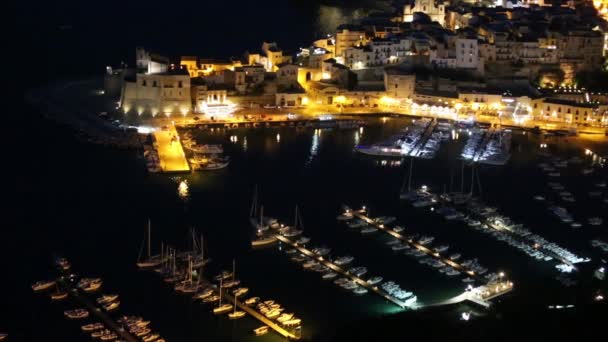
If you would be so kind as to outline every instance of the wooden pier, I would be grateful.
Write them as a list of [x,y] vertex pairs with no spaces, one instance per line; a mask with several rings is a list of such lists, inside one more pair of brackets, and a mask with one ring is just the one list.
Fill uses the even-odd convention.
[[377,294],[395,304],[401,308],[412,307],[403,301],[391,295],[379,287],[371,284],[357,276],[345,270],[338,265],[323,257],[316,254],[302,246],[279,234],[275,234],[276,238],[280,241],[291,246],[296,249],[301,253],[323,264],[331,270],[351,279],[359,285]]
[[487,282],[484,278],[475,273],[474,271],[470,270],[456,262],[447,258],[442,257],[440,254],[425,246],[405,237],[399,233],[394,231],[383,224],[377,222],[364,215],[364,210],[354,211],[353,209],[352,213],[356,217],[394,237],[425,253],[429,256],[438,260],[452,267],[465,274],[482,282]]

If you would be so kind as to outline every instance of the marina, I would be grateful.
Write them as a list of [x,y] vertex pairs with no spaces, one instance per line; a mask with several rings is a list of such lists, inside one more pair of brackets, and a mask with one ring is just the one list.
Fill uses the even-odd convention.
[[351,279],[356,284],[379,295],[389,301],[402,308],[411,307],[415,307],[415,296],[414,301],[410,300],[402,300],[392,295],[382,288],[373,283],[363,279],[359,276],[348,271],[336,263],[329,260],[323,256],[308,249],[294,242],[288,238],[280,234],[276,234],[275,237],[280,241],[290,246],[309,258],[325,266],[332,271],[343,276]]
[[475,264],[470,260],[462,262],[458,261],[460,256],[444,257],[436,249],[432,249],[426,246],[432,240],[430,237],[417,242],[413,239],[404,237],[403,235],[387,227],[383,222],[369,218],[366,214],[365,209],[357,210],[352,210],[347,208],[345,213],[352,213],[353,216],[366,222],[387,233],[397,239],[412,246],[419,252],[437,260],[437,264],[442,266],[447,265],[469,277],[465,279],[474,279],[481,285],[477,287],[473,287],[471,283],[464,293],[441,303],[442,304],[453,303],[468,300],[487,308],[490,306],[489,300],[510,292],[513,290],[513,283],[504,277],[501,271],[500,275],[493,272],[491,277],[482,275],[488,270],[480,267],[468,268]]

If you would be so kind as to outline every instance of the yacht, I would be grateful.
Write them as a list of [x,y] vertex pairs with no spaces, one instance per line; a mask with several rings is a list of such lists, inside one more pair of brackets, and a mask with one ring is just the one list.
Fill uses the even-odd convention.
[[540,201],[544,201],[545,199],[545,197],[540,195],[537,195],[533,197],[534,199],[535,200]]
[[216,295],[212,295],[207,297],[203,299],[202,299],[204,303],[210,303],[218,301],[220,298],[220,297]]
[[68,293],[66,292],[57,291],[57,292],[51,294],[51,299],[55,301],[62,300],[68,297]]
[[394,228],[393,226],[393,231],[397,232],[398,233],[402,232],[405,228],[401,226],[397,225]]
[[465,278],[464,279],[463,277],[462,282],[467,283],[471,283],[475,281],[473,278],[467,277]]
[[460,272],[459,271],[452,268],[448,270],[445,274],[449,276],[455,276],[460,274]]
[[582,224],[577,222],[573,222],[572,224],[571,222],[571,227],[574,228],[579,228],[583,225]]
[[389,246],[400,244],[402,242],[399,239],[395,238],[392,239],[387,242],[386,241],[386,245],[390,245]]

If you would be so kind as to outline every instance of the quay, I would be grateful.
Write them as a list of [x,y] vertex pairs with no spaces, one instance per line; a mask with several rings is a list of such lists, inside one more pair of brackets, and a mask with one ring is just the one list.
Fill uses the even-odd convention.
[[115,333],[122,339],[127,342],[141,342],[132,335],[121,326],[112,319],[109,315],[104,312],[98,307],[93,304],[89,299],[83,296],[79,293],[78,289],[70,286],[68,286],[70,293],[71,297],[72,297],[86,307],[88,311],[99,318],[106,328],[113,331]]
[[402,235],[388,228],[382,224],[375,221],[364,215],[365,211],[362,209],[357,211],[356,210],[352,210],[353,215],[371,225],[406,243],[410,245],[423,252],[429,256],[438,260],[466,274],[471,277],[476,279],[482,282],[487,282],[484,278],[476,274],[474,271],[466,269],[465,267],[454,261],[443,257],[438,253],[425,246],[418,243],[411,239],[408,239]]
[[155,141],[154,145],[158,153],[160,161],[160,165],[162,172],[168,173],[183,172],[190,172],[190,166],[185,155],[179,136],[174,126],[171,125],[167,128],[159,129],[154,132],[154,137]]
[[316,118],[288,119],[287,117],[275,120],[270,117],[265,119],[253,120],[236,119],[228,121],[205,121],[201,122],[192,120],[188,122],[175,122],[175,125],[180,128],[195,128],[202,129],[221,128],[226,129],[249,128],[272,128],[281,127],[312,128],[357,128],[365,123],[360,120],[348,119],[344,118],[323,120]]
[[375,285],[372,285],[359,277],[348,272],[339,266],[323,257],[316,254],[302,246],[279,234],[275,234],[275,237],[280,241],[291,246],[296,249],[301,253],[323,264],[331,270],[351,279],[359,285],[375,293],[397,305],[401,308],[410,307],[407,303],[391,295]]
[[434,131],[438,124],[438,122],[436,118],[432,118],[422,135],[419,143],[410,151],[409,155],[413,157],[418,157],[420,153],[420,150],[422,150],[426,144],[432,133]]

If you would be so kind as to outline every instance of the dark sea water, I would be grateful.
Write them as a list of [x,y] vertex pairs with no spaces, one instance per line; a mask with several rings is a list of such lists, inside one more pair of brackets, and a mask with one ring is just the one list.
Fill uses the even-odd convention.
[[[121,294],[120,313],[143,315],[168,341],[228,340],[233,341],[280,340],[273,332],[262,338],[251,337],[251,330],[261,324],[248,317],[234,322],[212,315],[209,307],[177,294],[154,274],[139,271],[134,267],[148,217],[151,221],[155,249],[163,242],[185,249],[191,226],[204,234],[212,262],[208,269],[209,276],[222,269],[229,269],[235,257],[238,275],[252,295],[275,300],[302,319],[304,337],[330,336],[337,327],[356,320],[399,312],[398,308],[373,294],[353,296],[289,260],[280,246],[254,251],[248,246],[252,234],[248,219],[254,185],[258,186],[265,214],[292,222],[296,203],[300,207],[306,235],[312,238],[312,244],[330,246],[333,255],[353,254],[356,265],[367,266],[371,275],[381,275],[416,293],[421,304],[430,304],[458,295],[465,287],[458,279],[450,279],[404,255],[393,253],[384,243],[388,240],[381,232],[365,237],[334,220],[343,202],[354,207],[367,204],[373,216],[394,215],[410,231],[434,235],[437,243],[449,243],[451,252],[460,252],[466,257],[475,257],[492,271],[504,271],[519,285],[544,283],[556,287],[554,264],[537,262],[505,244],[456,222],[448,223],[426,209],[415,209],[397,199],[408,164],[396,165],[353,153],[355,143],[372,143],[387,137],[409,124],[409,118],[370,119],[364,129],[304,129],[286,128],[250,130],[192,131],[200,143],[222,143],[233,162],[227,170],[180,175],[148,175],[137,152],[117,151],[80,143],[43,120],[34,132],[41,142],[38,156],[17,179],[18,224],[12,232],[8,252],[16,258],[11,282],[15,285],[10,314],[0,327],[7,330],[15,340],[40,341],[52,336],[55,340],[88,341],[76,323],[63,319],[62,311],[75,305],[70,303],[52,304],[47,297],[30,293],[29,284],[54,275],[51,263],[54,253],[70,258],[76,273],[104,278],[104,291]],[[552,217],[543,205],[532,201],[532,195],[547,192],[546,177],[537,169],[539,136],[514,132],[512,160],[504,167],[481,167],[479,171],[483,199],[542,235],[585,256],[596,256],[589,246],[589,238],[606,235],[605,227],[573,230]],[[412,186],[426,185],[440,192],[444,187],[460,188],[460,161],[458,157],[467,135],[461,131],[459,140],[445,142],[435,160],[415,160]],[[560,181],[580,199],[571,209],[578,221],[584,222],[588,216],[601,216],[608,221],[606,205],[588,199],[585,194],[595,181],[606,178],[605,168],[591,177],[579,177],[581,165],[570,167]],[[583,147],[607,154],[608,144],[576,138],[546,138],[554,155],[584,157]],[[188,196],[180,196],[177,185],[184,180],[188,185]],[[470,186],[468,168],[464,188]]]

